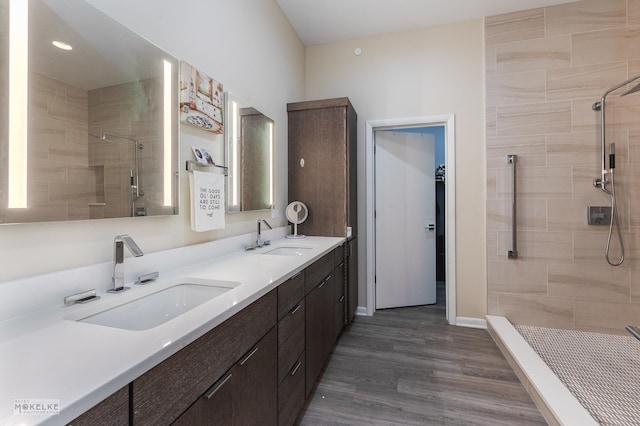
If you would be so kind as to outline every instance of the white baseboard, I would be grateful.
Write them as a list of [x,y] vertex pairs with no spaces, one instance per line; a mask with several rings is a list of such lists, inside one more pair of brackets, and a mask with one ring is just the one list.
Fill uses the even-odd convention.
[[356,310],[355,315],[363,316],[367,316],[367,308],[362,306],[358,306]]
[[483,329],[487,329],[487,321],[484,319],[475,318],[467,317],[456,317],[455,325],[465,327]]

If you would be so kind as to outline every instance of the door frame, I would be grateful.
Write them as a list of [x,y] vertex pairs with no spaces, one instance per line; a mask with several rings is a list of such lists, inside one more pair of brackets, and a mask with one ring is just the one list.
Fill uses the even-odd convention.
[[455,216],[455,114],[449,114],[431,116],[375,120],[366,120],[365,146],[366,216],[366,236],[367,240],[366,253],[366,277],[367,299],[366,315],[371,316],[375,311],[375,284],[374,280],[376,268],[375,257],[375,161],[374,153],[375,141],[375,130],[387,130],[398,128],[445,126],[445,163],[446,167],[445,202],[445,229],[446,237],[445,241],[446,275],[446,317],[450,325],[456,325],[456,299]]

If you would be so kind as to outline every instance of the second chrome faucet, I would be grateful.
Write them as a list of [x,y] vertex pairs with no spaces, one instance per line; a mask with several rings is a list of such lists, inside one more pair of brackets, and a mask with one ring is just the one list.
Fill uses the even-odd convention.
[[263,241],[261,237],[261,225],[262,223],[266,224],[269,229],[273,229],[271,225],[264,219],[259,219],[257,222],[257,239],[255,244],[245,247],[245,250],[251,250],[262,247],[265,245],[270,245],[270,241],[269,240],[265,240]]
[[119,235],[114,238],[114,267],[112,280],[113,284],[113,288],[109,289],[108,292],[112,293],[116,293],[130,289],[124,286],[124,246],[126,245],[131,254],[138,258],[144,254],[140,248],[129,235]]

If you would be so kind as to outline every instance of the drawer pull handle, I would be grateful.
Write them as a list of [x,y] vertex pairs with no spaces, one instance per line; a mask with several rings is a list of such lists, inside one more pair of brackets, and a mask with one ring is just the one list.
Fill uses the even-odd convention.
[[301,307],[301,304],[297,304],[289,313],[290,315],[294,315]]
[[345,296],[343,295],[342,295],[339,300],[339,302],[343,302],[345,300]]
[[289,280],[292,280],[296,278],[301,275],[304,271],[301,271],[289,278]]
[[297,361],[297,362],[292,368],[289,374],[292,376],[294,376],[298,370],[302,363],[301,361]]
[[231,378],[232,375],[233,374],[229,373],[221,379],[216,382],[210,389],[210,391],[205,394],[206,399],[211,399],[216,392]]
[[326,277],[318,286],[318,288],[322,288],[332,277],[332,275],[330,275]]
[[241,359],[239,363],[241,366],[245,364],[258,350],[260,348],[257,346],[251,350],[251,352],[246,355]]

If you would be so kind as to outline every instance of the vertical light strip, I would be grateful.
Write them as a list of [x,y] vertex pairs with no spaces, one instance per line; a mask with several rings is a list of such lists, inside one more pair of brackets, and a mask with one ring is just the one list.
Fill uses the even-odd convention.
[[172,115],[172,64],[164,59],[163,90],[163,149],[163,172],[164,206],[172,206]]
[[12,208],[27,208],[27,131],[28,121],[27,117],[28,91],[28,0],[10,0],[10,6],[9,92],[9,136],[8,167],[9,173],[8,180],[9,186],[7,207]]
[[232,138],[231,142],[232,158],[232,168],[233,172],[231,177],[232,179],[232,206],[239,206],[239,182],[240,166],[238,160],[239,142],[238,127],[239,115],[237,102],[232,101],[231,122],[232,120]]
[[274,126],[272,122],[268,122],[269,146],[269,177],[270,181],[269,192],[269,198],[268,202],[272,209],[274,206],[274,153]]

